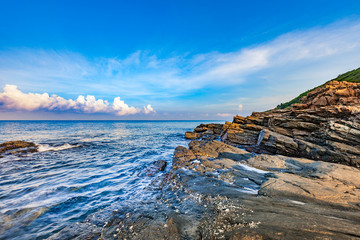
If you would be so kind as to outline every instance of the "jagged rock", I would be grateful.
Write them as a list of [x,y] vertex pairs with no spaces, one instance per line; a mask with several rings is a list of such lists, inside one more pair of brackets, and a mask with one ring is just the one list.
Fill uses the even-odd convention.
[[[161,193],[154,204],[127,207],[115,215],[111,222],[103,227],[100,239],[118,238],[125,239],[356,239],[360,238],[359,230],[360,214],[360,169],[336,163],[359,166],[360,126],[360,114],[359,103],[360,89],[358,84],[332,82],[311,92],[292,108],[283,110],[276,109],[265,112],[256,112],[248,117],[235,116],[232,123],[227,122],[223,125],[200,124],[193,132],[203,135],[221,137],[223,142],[211,140],[191,141],[188,148],[180,147],[175,148],[171,172],[162,181]],[[239,148],[240,146],[261,154],[256,155]]]
[[167,165],[167,162],[164,160],[158,160],[156,161],[155,161],[146,169],[145,170],[146,175],[149,176],[153,176],[157,173],[161,171],[164,171]]
[[331,81],[325,85],[314,90],[301,99],[301,104],[305,104],[304,108],[316,108],[320,106],[326,106],[335,105],[339,103],[346,105],[358,105],[360,102],[360,86],[358,83],[346,82]]
[[175,150],[173,160],[172,168],[175,170],[191,164],[191,161],[196,159],[196,157],[192,151],[187,148],[180,146],[178,146]]
[[223,132],[223,128],[224,124],[217,124],[212,123],[208,124],[201,124],[194,129],[194,132],[198,133],[202,133],[207,132],[209,134],[213,134],[218,136]]
[[360,89],[360,83],[354,83],[331,81],[331,82],[308,93],[307,96],[302,98],[300,104],[294,104],[291,109],[280,110],[276,109],[264,112],[255,112],[250,116],[247,117],[235,116],[232,123],[227,122],[224,126],[224,131],[221,138],[225,142],[242,146],[249,150],[259,153],[269,153],[310,158],[310,159],[341,163],[353,166],[360,167]]
[[202,136],[198,133],[196,132],[186,132],[185,134],[185,138],[188,139],[198,139]]
[[152,202],[143,202],[139,205],[129,206],[119,209],[110,221],[102,229],[100,239],[107,239],[111,238],[128,239],[350,239],[359,238],[360,204],[360,170],[353,167],[338,164],[293,157],[266,154],[256,155],[222,142],[216,141],[196,140],[189,143],[189,148],[180,146],[175,149],[170,176],[164,184],[158,198]]

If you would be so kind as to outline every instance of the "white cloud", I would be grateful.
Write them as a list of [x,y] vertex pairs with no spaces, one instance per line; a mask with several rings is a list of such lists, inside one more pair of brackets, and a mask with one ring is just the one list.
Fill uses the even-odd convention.
[[4,87],[4,91],[0,95],[0,108],[14,110],[21,110],[32,111],[39,110],[62,111],[66,111],[68,110],[85,113],[111,113],[119,116],[135,114],[143,112],[143,113],[148,114],[155,111],[149,104],[142,110],[128,105],[118,97],[114,98],[113,104],[105,100],[97,99],[91,95],[84,96],[80,95],[76,100],[66,99],[56,95],[49,96],[48,92],[41,94],[37,93],[24,93],[18,89],[17,85],[7,85]]
[[146,106],[144,106],[144,112],[145,114],[154,113],[156,112],[151,106],[150,104]]
[[[223,105],[227,102],[234,102],[234,94],[218,96],[224,92],[233,93],[244,88],[252,88],[248,91],[243,91],[241,96],[247,98],[249,102],[242,102],[246,107],[246,111],[257,111],[276,106],[279,102],[262,102],[262,98],[268,98],[273,99],[280,96],[283,101],[289,100],[302,92],[322,83],[343,72],[359,67],[360,45],[360,20],[340,22],[321,27],[287,33],[279,36],[273,40],[250,46],[241,46],[235,51],[226,53],[212,52],[194,55],[184,55],[162,58],[153,53],[146,51],[137,51],[126,57],[118,57],[89,59],[79,54],[61,51],[49,51],[29,49],[9,50],[0,50],[0,83],[3,87],[7,83],[20,86],[27,91],[55,92],[61,95],[65,92],[72,95],[79,95],[84,93],[117,96],[137,101],[137,105],[147,105],[148,100],[160,106],[171,105],[159,110],[167,111],[174,108],[205,107],[204,103],[210,105],[217,101]],[[67,107],[72,104],[88,101],[82,105],[82,112],[104,111],[110,107],[116,108],[119,115],[138,113],[137,108],[127,106],[122,100],[114,100],[113,104],[91,98],[73,100],[74,103],[65,102],[62,106],[60,102],[72,100],[60,99],[56,100],[51,96],[52,101],[57,102],[56,108]],[[225,109],[220,106],[212,109],[207,109],[212,115],[220,111],[229,112],[243,111],[234,103],[231,108]],[[194,103],[187,101],[200,89],[209,88],[208,94],[199,97],[199,101]],[[48,96],[37,96],[37,98],[29,107],[43,107],[44,102],[39,100]],[[153,112],[150,108],[146,107],[141,110],[144,114]],[[220,86],[223,92],[218,92]]]
[[[296,31],[282,35],[273,40],[253,46],[243,48],[233,52],[227,53],[214,52],[195,55],[191,57],[178,56],[167,58],[161,58],[147,51],[138,51],[125,58],[106,58],[88,59],[76,53],[25,49],[10,52],[6,51],[0,52],[0,81],[12,81],[16,84],[23,80],[37,86],[46,86],[46,90],[58,91],[58,89],[66,89],[70,81],[73,85],[88,88],[88,92],[119,93],[123,96],[140,95],[178,96],[186,92],[208,86],[228,86],[237,85],[247,81],[251,81],[250,75],[259,73],[263,71],[276,69],[276,72],[294,64],[299,67],[299,72],[303,68],[302,64],[317,61],[327,61],[331,59],[343,60],[342,65],[348,70],[350,61],[346,61],[348,54],[358,57],[360,50],[360,21],[344,22],[304,31]],[[101,79],[102,84],[100,89],[97,79]],[[52,89],[51,85],[55,85],[56,89]]]
[[233,114],[229,113],[217,113],[217,116],[224,117],[228,117],[235,116]]
[[238,110],[241,111],[242,111],[243,107],[243,105],[241,104],[238,105]]

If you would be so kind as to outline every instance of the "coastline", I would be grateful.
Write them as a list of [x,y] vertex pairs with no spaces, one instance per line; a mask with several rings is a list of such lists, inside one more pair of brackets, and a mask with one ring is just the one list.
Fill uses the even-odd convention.
[[[359,239],[360,205],[360,171],[358,167],[358,159],[359,153],[356,149],[360,137],[359,122],[359,102],[352,97],[347,84],[331,83],[317,90],[317,96],[310,98],[304,98],[300,104],[295,104],[289,109],[282,110],[276,109],[260,113],[255,113],[247,117],[235,116],[233,121],[222,124],[200,124],[191,132],[186,132],[184,137],[191,139],[187,147],[181,146],[176,147],[169,167],[169,162],[156,160],[148,164],[139,177],[151,177],[151,184],[145,188],[153,196],[137,202],[125,201],[116,210],[106,210],[107,214],[97,213],[101,219],[90,213],[83,221],[66,227],[49,237],[50,239],[219,239]],[[7,148],[15,154],[27,153],[22,147],[28,145],[33,152],[35,146],[31,143],[19,144],[19,150]],[[333,96],[334,102],[321,100],[328,96]],[[349,101],[344,100],[344,92],[348,95]],[[342,98],[336,95],[340,87]]]
[[[189,142],[189,148],[181,147],[176,148],[174,155],[172,168],[157,185],[161,190],[157,199],[132,208],[120,210],[102,230],[101,239],[263,239],[314,239],[318,238],[337,239],[352,239],[360,237],[358,223],[360,219],[359,191],[360,171],[353,167],[332,163],[323,162],[300,158],[262,154],[257,155],[218,141],[206,139]],[[342,220],[341,231],[339,224]]]
[[124,209],[121,215],[115,215],[110,223],[103,227],[101,239],[291,239],[359,239],[360,205],[360,173],[358,162],[359,153],[356,148],[359,137],[358,125],[359,117],[357,92],[358,84],[332,81],[308,94],[299,104],[293,104],[292,109],[280,110],[276,109],[261,113],[254,113],[248,117],[235,116],[232,123],[218,124],[202,124],[190,132],[185,133],[185,137],[192,139],[188,148],[179,146],[175,150],[171,169],[157,185],[161,191],[157,199],[129,211]]

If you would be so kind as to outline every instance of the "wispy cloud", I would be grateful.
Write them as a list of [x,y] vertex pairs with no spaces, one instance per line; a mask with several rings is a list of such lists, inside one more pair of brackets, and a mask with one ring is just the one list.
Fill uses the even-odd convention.
[[[284,34],[270,41],[246,47],[227,53],[213,52],[201,54],[165,57],[161,58],[156,53],[147,51],[138,51],[124,58],[115,57],[111,58],[102,57],[94,59],[89,59],[79,54],[61,51],[51,51],[28,49],[9,50],[0,52],[0,85],[11,84],[17,85],[26,91],[33,91],[52,92],[70,98],[79,95],[89,94],[112,99],[119,95],[139,105],[147,105],[149,100],[163,106],[167,103],[172,105],[168,108],[180,107],[186,102],[182,99],[188,99],[203,88],[210,89],[211,94],[206,95],[209,104],[216,102],[220,87],[229,93],[222,101],[233,101],[234,97],[240,90],[245,89],[240,97],[246,98],[248,103],[242,102],[244,110],[260,110],[264,108],[273,107],[274,103],[270,102],[261,102],[260,99],[273,98],[280,95],[292,97],[304,90],[308,89],[326,81],[340,73],[358,67],[360,52],[360,20],[344,21],[321,27]],[[115,108],[117,100],[111,104],[105,101],[95,100],[98,109],[105,105],[104,109]],[[233,112],[242,111],[237,104],[232,104],[230,109],[213,109],[213,115],[220,111]],[[142,112],[152,112],[152,108],[147,107]],[[196,108],[196,102],[188,105]],[[137,112],[134,110],[123,110],[127,112]],[[175,99],[168,102],[163,99]]]
[[101,99],[96,99],[93,95],[88,95],[85,97],[81,95],[75,100],[70,99],[66,99],[56,95],[50,95],[47,93],[24,93],[18,89],[17,85],[6,85],[3,92],[0,95],[0,108],[4,109],[15,110],[35,111],[37,110],[60,111],[72,111],[84,113],[107,113],[114,114],[119,116],[135,114],[142,112],[146,114],[155,112],[151,105],[147,105],[143,110],[128,105],[118,97],[114,98],[113,104]]

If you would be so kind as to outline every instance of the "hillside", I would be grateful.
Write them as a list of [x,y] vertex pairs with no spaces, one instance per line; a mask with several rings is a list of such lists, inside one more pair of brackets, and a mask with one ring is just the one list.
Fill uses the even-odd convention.
[[297,97],[288,102],[279,104],[276,108],[279,109],[285,109],[289,107],[293,104],[296,103],[300,103],[300,99],[305,96],[307,96],[308,93],[318,88],[323,86],[329,82],[332,81],[336,81],[343,82],[341,81],[351,82],[360,83],[360,68],[358,68],[340,75],[337,77],[321,85],[302,93]]

